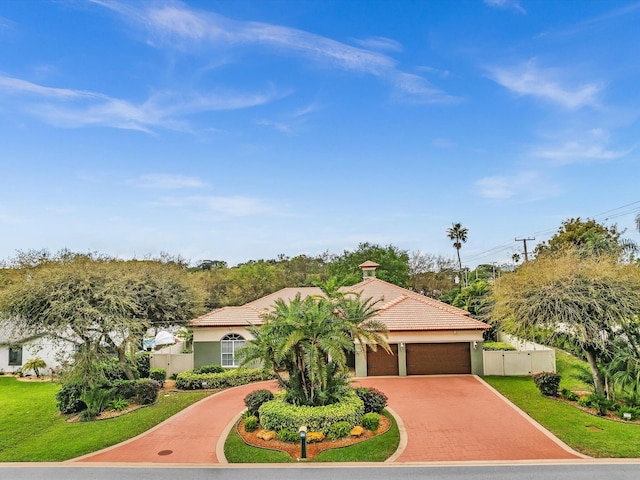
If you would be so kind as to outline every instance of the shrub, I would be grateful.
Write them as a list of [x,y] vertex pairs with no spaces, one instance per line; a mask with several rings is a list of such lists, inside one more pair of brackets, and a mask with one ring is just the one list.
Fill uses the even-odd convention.
[[629,420],[636,420],[640,415],[640,408],[636,407],[628,406],[621,406],[618,410],[618,414],[620,418],[624,418],[624,413],[628,413],[631,416]]
[[135,354],[135,362],[140,378],[149,378],[150,371],[151,353],[146,351],[144,352],[139,352]]
[[[126,375],[117,358],[112,358],[97,365],[102,372],[105,378],[110,382],[118,380],[127,380],[127,375]],[[135,365],[128,363],[128,366],[131,370],[135,378],[139,378],[139,372]]]
[[324,440],[325,436],[323,432],[317,432],[313,431],[307,433],[307,438],[306,436],[307,443],[310,443],[321,442]]
[[88,421],[93,419],[106,409],[113,395],[114,389],[106,389],[98,387],[95,387],[84,391],[81,397],[87,408],[82,413],[81,420]]
[[259,424],[258,419],[257,417],[252,415],[253,416],[248,416],[244,421],[244,427],[247,432],[252,432],[256,430],[258,428]]
[[162,368],[154,368],[149,371],[149,378],[156,381],[160,384],[161,388],[164,384],[166,380],[166,370]]
[[542,372],[533,375],[533,380],[536,385],[540,391],[544,395],[553,397],[557,396],[561,377],[560,375],[550,372]]
[[593,408],[597,410],[598,415],[605,416],[608,410],[612,409],[614,405],[612,401],[607,399],[604,395],[592,393],[583,397],[578,400],[578,405],[589,408]]
[[579,405],[586,408],[590,408],[591,406],[592,398],[593,394],[591,394],[579,398],[578,402],[578,406]]
[[372,412],[377,413],[381,413],[384,408],[386,407],[388,399],[385,394],[374,388],[356,388],[355,391],[358,396],[364,403],[364,412],[368,413]]
[[148,405],[153,403],[157,400],[158,392],[160,388],[160,385],[157,381],[149,379],[140,379],[135,382],[135,386],[136,398],[138,402],[143,405]]
[[193,369],[193,373],[197,374],[201,374],[220,373],[225,372],[225,370],[221,365],[217,364],[213,364],[211,365],[206,365]]
[[351,426],[361,424],[364,411],[364,406],[362,400],[352,392],[347,395],[343,401],[329,405],[315,407],[290,405],[283,400],[281,394],[271,401],[263,403],[259,410],[259,417],[263,428],[277,431],[288,429],[296,430],[303,425],[307,426],[309,431],[319,431],[327,435],[333,423],[344,421]]
[[287,428],[277,432],[277,439],[284,442],[298,442],[300,439],[298,430],[294,429]]
[[363,416],[362,424],[365,429],[373,431],[376,431],[378,428],[380,420],[380,417],[378,413],[371,412],[367,413]]
[[570,390],[565,388],[561,388],[561,394],[563,398],[569,401],[578,401],[580,397],[577,394]]
[[331,425],[331,426],[327,435],[329,439],[333,440],[345,437],[349,435],[352,428],[352,426],[349,422],[345,421],[340,421]]
[[358,426],[353,427],[350,431],[350,435],[354,437],[359,437],[364,433],[364,429],[363,427],[358,425]]
[[253,382],[274,378],[274,375],[266,372],[260,368],[255,369],[238,369],[228,370],[221,373],[202,374],[198,374],[191,372],[181,372],[176,378],[176,388],[184,390],[194,390],[208,388],[222,388],[242,385]]
[[122,411],[125,409],[129,406],[129,402],[128,401],[121,397],[117,397],[109,402],[108,407],[110,410],[117,411]]
[[483,350],[492,351],[513,351],[518,350],[514,346],[504,342],[484,342],[482,346]]
[[86,405],[82,399],[83,387],[80,383],[70,382],[64,384],[60,390],[56,394],[56,399],[58,410],[64,414],[69,414],[78,412],[82,410],[86,409]]
[[274,397],[272,392],[268,390],[264,389],[259,389],[261,390],[256,390],[248,394],[244,399],[244,403],[247,408],[247,412],[251,415],[257,415],[259,414],[258,410],[263,403],[273,400]]
[[111,383],[111,385],[115,390],[114,394],[116,397],[120,397],[126,400],[130,399],[136,396],[136,380],[118,380]]

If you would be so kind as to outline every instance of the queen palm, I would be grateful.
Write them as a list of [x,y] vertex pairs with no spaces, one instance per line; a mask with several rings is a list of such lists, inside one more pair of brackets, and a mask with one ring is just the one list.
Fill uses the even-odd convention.
[[460,250],[463,243],[466,243],[468,234],[468,229],[460,224],[462,223],[456,223],[446,230],[448,238],[454,242],[453,245],[456,250],[457,254],[459,270],[460,280],[460,285],[462,281],[462,267],[460,254]]
[[[250,327],[249,330],[254,337],[241,352],[244,364],[257,360],[262,361],[266,367],[275,371],[281,386],[287,390],[287,401],[300,405],[323,405],[336,402],[345,394],[348,383],[347,352],[355,351],[354,339],[389,349],[384,336],[387,327],[371,317],[377,312],[372,301],[361,302],[357,295],[340,295],[330,298],[313,296],[303,299],[299,294],[288,303],[280,299],[271,313],[265,315],[263,325]],[[281,370],[287,371],[287,376],[280,374]]]

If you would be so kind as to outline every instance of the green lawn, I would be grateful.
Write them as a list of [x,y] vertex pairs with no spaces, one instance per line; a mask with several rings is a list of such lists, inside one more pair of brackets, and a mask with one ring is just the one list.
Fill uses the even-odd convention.
[[587,362],[583,361],[564,351],[555,348],[556,356],[556,363],[557,373],[561,375],[562,379],[561,378],[560,388],[566,388],[575,391],[590,391],[594,390],[591,386],[578,379],[574,378],[574,376],[579,374],[582,368],[588,369],[588,365]]
[[145,431],[166,419],[193,403],[209,395],[210,392],[169,393],[160,395],[157,404],[111,420],[80,423],[67,423],[64,416],[58,414],[54,396],[60,385],[48,382],[20,382],[12,377],[0,376],[0,457],[0,462],[43,461],[62,461],[95,451],[131,438]]
[[593,457],[615,457],[636,458],[640,457],[640,425],[620,423],[608,420],[586,413],[571,405],[541,395],[530,377],[485,377],[484,379],[506,397],[559,438],[577,451]]
[[[308,461],[312,462],[382,462],[392,455],[397,449],[400,437],[398,428],[394,418],[385,410],[384,414],[393,421],[389,431],[383,434],[351,446],[323,451],[314,459]],[[225,455],[230,463],[278,463],[295,461],[289,455],[283,452],[258,448],[246,445],[234,427],[228,437],[225,444]]]

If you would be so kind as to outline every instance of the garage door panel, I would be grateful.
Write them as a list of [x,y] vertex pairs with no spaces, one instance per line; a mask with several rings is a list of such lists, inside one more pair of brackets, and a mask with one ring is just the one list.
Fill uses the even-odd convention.
[[407,364],[407,375],[413,375],[461,374],[467,374],[471,373],[471,359],[469,343],[424,343],[422,344],[407,344],[406,348]]
[[391,344],[390,347],[394,355],[388,353],[388,352],[379,346],[375,352],[369,347],[367,347],[367,376],[399,376],[398,357],[398,344]]

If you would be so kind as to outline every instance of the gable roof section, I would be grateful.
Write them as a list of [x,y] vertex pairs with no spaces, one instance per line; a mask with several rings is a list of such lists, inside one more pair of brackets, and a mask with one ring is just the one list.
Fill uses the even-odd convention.
[[[488,324],[469,318],[469,312],[389,283],[376,278],[369,278],[355,285],[339,288],[342,293],[353,293],[360,294],[362,299],[373,298],[379,311],[376,317],[385,323],[390,331],[479,330],[488,329]],[[215,310],[191,321],[190,325],[195,327],[222,326],[240,326],[259,325],[263,323],[262,315],[271,310],[278,299],[289,302],[299,293],[303,299],[312,295],[324,295],[319,287],[301,287],[283,289],[242,306],[226,307]]]
[[304,287],[292,288],[285,288],[266,296],[253,301],[242,306],[231,306],[218,309],[201,316],[191,321],[189,326],[238,326],[261,325],[263,322],[262,315],[270,311],[279,298],[288,303],[299,293],[303,299],[312,295],[322,295],[323,293],[321,289],[317,287]]

